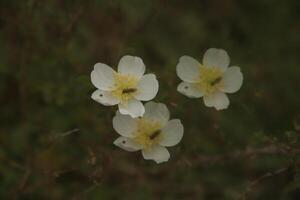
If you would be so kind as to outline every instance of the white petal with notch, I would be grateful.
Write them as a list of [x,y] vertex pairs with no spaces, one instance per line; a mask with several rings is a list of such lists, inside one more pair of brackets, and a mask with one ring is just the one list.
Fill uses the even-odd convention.
[[159,88],[159,84],[154,74],[145,74],[140,80],[137,86],[137,93],[135,96],[136,99],[143,101],[148,101],[154,98],[157,94]]
[[118,72],[122,74],[128,75],[132,75],[138,78],[141,78],[145,72],[145,66],[142,59],[138,57],[134,56],[126,55],[120,59],[118,66]]
[[203,65],[207,67],[216,67],[221,69],[224,71],[226,70],[229,65],[230,61],[229,55],[228,55],[226,51],[222,49],[210,48],[205,53],[203,59]]
[[96,87],[101,90],[110,91],[114,89],[114,82],[115,84],[114,74],[116,73],[112,68],[105,64],[101,63],[98,63],[94,65],[94,69],[91,73],[91,81],[95,87]]
[[124,137],[120,137],[118,138],[114,141],[114,143],[115,145],[123,149],[124,150],[131,152],[137,151],[143,148],[142,147],[142,146],[137,143],[131,139],[129,138]]
[[215,92],[215,93],[205,96],[204,97],[204,104],[208,107],[214,107],[218,110],[222,110],[228,108],[228,107],[230,103],[228,97],[225,93],[221,92]]
[[120,103],[119,106],[118,104],[120,113],[125,115],[129,115],[133,118],[140,117],[144,115],[145,109],[143,105],[139,100],[133,99],[125,103]]
[[155,146],[150,149],[144,149],[142,150],[142,154],[144,158],[144,159],[149,160],[154,160],[157,164],[168,161],[170,157],[170,154],[168,150],[164,147],[159,146]]
[[198,81],[199,77],[200,63],[196,60],[193,58],[189,56],[182,56],[179,60],[179,62],[176,67],[176,72],[179,78],[184,81],[187,82],[191,83],[195,83]]
[[177,89],[178,92],[190,98],[199,98],[203,96],[203,94],[199,88],[196,87],[198,86],[194,83],[181,82],[178,86]]
[[107,91],[97,90],[92,93],[91,98],[101,104],[106,106],[110,106],[117,105],[120,101],[115,97],[110,93],[112,92]]
[[170,113],[166,105],[162,103],[158,103],[151,101],[152,102],[147,102],[145,105],[145,113],[143,116],[143,118],[156,121],[158,122],[163,126],[168,122],[170,117]]
[[134,135],[137,129],[137,123],[136,119],[133,118],[128,115],[123,115],[118,111],[117,110],[116,114],[113,119],[113,127],[116,131],[116,132],[125,137],[129,137],[130,138],[134,137]]
[[243,75],[239,67],[234,66],[228,68],[223,75],[222,82],[223,80],[223,87],[219,89],[221,89],[221,91],[228,93],[232,93],[236,92],[241,88],[243,81]]
[[166,146],[168,147],[177,145],[181,140],[183,136],[184,130],[184,128],[180,120],[178,119],[173,119],[172,121],[171,119],[161,131],[162,135],[162,139],[159,144],[162,146]]

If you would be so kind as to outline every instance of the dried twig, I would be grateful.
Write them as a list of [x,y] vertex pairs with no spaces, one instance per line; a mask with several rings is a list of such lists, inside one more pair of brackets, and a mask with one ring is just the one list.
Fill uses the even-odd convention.
[[29,167],[25,172],[23,176],[20,181],[19,188],[18,187],[19,191],[23,191],[26,185],[26,183],[27,183],[32,171],[31,170]]
[[253,188],[265,180],[281,174],[284,173],[290,169],[290,167],[284,167],[271,172],[268,172],[260,176],[252,181],[250,181],[247,187],[245,192],[241,195],[240,195],[239,199],[241,200],[245,200],[247,199],[247,195],[252,192]]
[[230,160],[238,159],[242,158],[246,158],[254,156],[263,155],[281,155],[279,154],[285,155],[290,153],[299,154],[300,154],[300,150],[298,149],[287,149],[279,147],[274,145],[270,145],[270,146],[259,148],[255,148],[249,147],[244,150],[240,150],[233,152],[228,153],[221,155],[197,155],[196,157],[192,158],[193,162],[189,162],[194,164],[192,165],[203,164],[212,164],[220,162],[224,162]]
[[254,187],[264,180],[271,177],[278,175],[285,172],[289,169],[289,167],[285,167],[283,168],[282,168],[272,172],[268,172],[261,176],[250,182],[249,187],[250,188]]
[[65,137],[72,134],[81,131],[77,128],[76,128],[74,129],[73,129],[69,131],[65,132],[61,134],[57,134],[56,137],[55,135],[53,139],[57,139],[63,137]]

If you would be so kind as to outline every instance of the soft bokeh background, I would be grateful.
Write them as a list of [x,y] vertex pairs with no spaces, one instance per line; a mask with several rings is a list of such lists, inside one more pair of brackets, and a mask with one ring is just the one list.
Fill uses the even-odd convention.
[[[0,124],[0,199],[163,199],[293,199],[300,199],[299,142],[300,124],[300,1],[296,0],[189,0],[163,1],[155,0],[85,0],[44,0],[0,0],[0,99],[1,105]],[[151,161],[144,161],[140,153],[128,153],[111,144],[118,136],[110,123],[117,107],[104,107],[89,98],[95,88],[90,82],[89,75],[95,63],[102,62],[116,67],[121,56],[128,54],[142,57],[147,67],[147,71],[157,74],[160,84],[160,89],[155,101],[165,102],[172,112],[172,118],[181,118],[185,127],[185,135],[180,145],[170,148],[171,158],[169,162],[158,165]],[[230,96],[231,104],[229,109],[220,112],[204,106],[202,99],[190,99],[178,93],[175,88],[180,81],[175,72],[175,67],[180,56],[189,55],[201,60],[204,52],[210,47],[225,48],[231,57],[231,64],[240,66],[244,75],[244,84],[239,92]]]

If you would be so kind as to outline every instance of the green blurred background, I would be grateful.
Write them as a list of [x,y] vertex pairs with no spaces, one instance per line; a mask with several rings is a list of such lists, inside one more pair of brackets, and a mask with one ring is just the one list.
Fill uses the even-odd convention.
[[[300,199],[300,136],[300,0],[294,0],[173,0],[111,0],[63,0],[0,0],[0,99],[1,105],[0,124],[0,199],[92,199],[207,199],[211,200],[234,199]],[[144,160],[141,154],[125,152],[111,143],[119,136],[112,128],[112,119],[117,107],[104,107],[90,99],[90,95],[95,89],[90,81],[89,75],[95,63],[102,62],[115,67],[122,56],[128,54],[142,57],[148,71],[157,75],[161,87],[155,101],[166,103],[172,114],[172,118],[180,118],[185,126],[185,135],[180,145],[170,148],[171,156],[169,162],[158,165],[151,161]],[[180,56],[189,55],[201,60],[204,52],[211,47],[222,48],[228,51],[231,58],[231,64],[240,66],[244,75],[244,84],[239,92],[229,96],[231,103],[229,109],[220,112],[204,106],[202,99],[190,99],[178,93],[175,88],[180,81],[174,70]]]

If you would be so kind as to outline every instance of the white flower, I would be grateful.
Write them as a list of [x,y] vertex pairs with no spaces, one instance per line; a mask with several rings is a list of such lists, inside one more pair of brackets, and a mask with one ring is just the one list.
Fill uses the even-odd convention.
[[118,72],[114,71],[111,67],[107,66],[106,64],[100,63],[95,64],[94,69],[91,73],[91,80],[94,86],[98,88],[91,96],[94,100],[106,106],[118,105],[120,113],[129,115],[134,118],[144,115],[145,109],[141,101],[148,101],[154,98],[158,91],[159,85],[155,75],[153,74],[148,74],[144,75],[145,70],[145,66],[141,58],[127,55],[122,57],[118,65]]
[[242,84],[243,80],[243,76],[238,66],[227,67],[229,66],[230,59],[226,51],[222,49],[211,48],[205,52],[203,60],[203,65],[193,58],[188,56],[182,56],[176,68],[177,74],[183,82],[178,85],[177,90],[181,93],[191,98],[197,98],[204,97],[204,104],[209,107],[214,107],[218,110],[226,109],[229,105],[229,99],[225,93],[233,93],[239,90]]
[[179,119],[174,119],[169,121],[170,114],[168,109],[165,104],[152,102],[145,103],[145,113],[143,117],[137,118],[132,118],[128,115],[122,115],[118,111],[113,119],[113,126],[116,131],[122,136],[113,142],[115,145],[127,151],[132,151],[130,152],[141,150],[144,158],[148,160],[153,160],[157,163],[165,162],[169,160],[170,155],[166,147],[174,146],[178,144],[181,140],[183,136],[184,128]]

